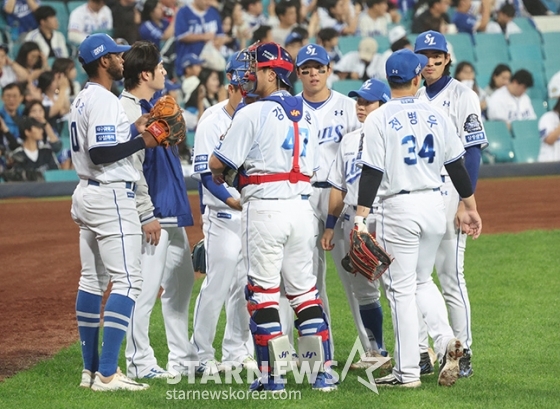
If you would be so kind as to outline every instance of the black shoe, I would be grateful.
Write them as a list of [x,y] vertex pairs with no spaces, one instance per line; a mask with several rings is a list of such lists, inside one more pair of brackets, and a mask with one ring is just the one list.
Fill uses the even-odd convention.
[[459,360],[459,377],[466,378],[471,377],[473,374],[473,370],[471,360],[471,355],[470,350],[466,349],[464,349],[463,354],[463,358],[462,356]]
[[433,366],[428,352],[425,352],[420,354],[420,364],[419,362],[420,370],[420,374],[421,376],[426,375],[432,375],[434,372],[434,368]]

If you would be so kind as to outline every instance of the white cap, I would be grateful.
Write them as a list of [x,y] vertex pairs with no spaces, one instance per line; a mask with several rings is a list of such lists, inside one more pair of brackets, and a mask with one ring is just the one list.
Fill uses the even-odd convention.
[[401,39],[407,35],[406,29],[402,26],[399,25],[394,27],[389,31],[388,36],[389,41],[392,46],[396,41],[397,41]]

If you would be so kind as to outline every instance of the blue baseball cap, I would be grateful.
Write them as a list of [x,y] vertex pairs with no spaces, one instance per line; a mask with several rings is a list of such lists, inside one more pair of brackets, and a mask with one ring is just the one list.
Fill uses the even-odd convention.
[[416,39],[415,44],[414,52],[418,53],[422,51],[440,51],[448,54],[447,42],[443,34],[433,30],[429,30],[418,35]]
[[422,70],[428,62],[428,58],[421,54],[416,54],[408,49],[402,49],[393,53],[386,62],[386,73],[388,81],[396,83],[404,83],[411,80],[420,74]]
[[297,55],[296,62],[296,66],[299,67],[305,63],[309,61],[314,61],[318,62],[323,65],[328,65],[330,62],[330,57],[327,51],[323,47],[316,44],[308,44],[300,49]]
[[104,33],[96,33],[88,36],[79,46],[79,58],[83,59],[83,64],[88,64],[110,53],[122,53],[128,51],[131,47],[128,45],[119,45],[108,35]]
[[230,84],[235,85],[239,85],[245,74],[248,68],[248,59],[247,53],[241,51],[231,55],[226,65],[225,72],[231,75]]
[[287,37],[284,43],[285,45],[286,46],[292,43],[297,42],[303,42],[303,38],[302,35],[296,32],[291,32]]
[[388,102],[391,97],[391,93],[388,85],[381,81],[376,79],[369,79],[363,83],[359,90],[354,91],[350,91],[348,95],[350,97],[360,97],[368,101],[372,102],[379,101]]
[[184,56],[181,62],[181,65],[183,69],[193,65],[199,65],[204,64],[205,60],[199,58],[196,54],[192,53],[189,53]]

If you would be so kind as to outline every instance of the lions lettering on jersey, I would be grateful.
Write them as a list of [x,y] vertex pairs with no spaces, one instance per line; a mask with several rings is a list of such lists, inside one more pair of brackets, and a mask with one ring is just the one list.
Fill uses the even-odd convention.
[[218,21],[214,20],[200,24],[199,20],[189,20],[189,29],[187,34],[195,34],[214,33],[218,32]]
[[344,134],[344,127],[341,123],[340,125],[326,127],[319,131],[319,145],[327,142],[333,142],[338,143],[341,141]]
[[355,152],[346,152],[345,155],[345,159],[344,163],[345,169],[345,178],[347,185],[351,185],[360,177],[361,173],[361,169],[357,165],[357,158]]

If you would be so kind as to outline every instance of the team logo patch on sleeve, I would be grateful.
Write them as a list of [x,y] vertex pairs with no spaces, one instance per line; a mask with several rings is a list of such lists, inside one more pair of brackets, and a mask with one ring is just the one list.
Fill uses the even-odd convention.
[[195,157],[195,163],[203,162],[207,162],[208,160],[208,155],[198,155],[196,156]]
[[482,125],[479,119],[477,114],[470,114],[467,118],[464,124],[463,128],[465,132],[470,133],[478,132],[482,131]]
[[113,125],[100,125],[95,127],[96,136],[96,140],[98,143],[109,142],[116,142],[116,127]]
[[194,169],[195,172],[202,172],[207,170],[208,168],[208,167],[207,163],[203,163],[201,164],[195,164]]

